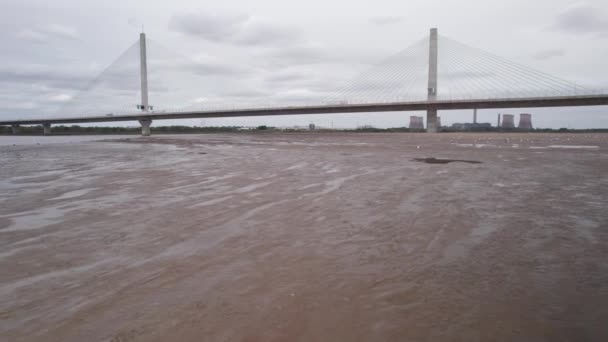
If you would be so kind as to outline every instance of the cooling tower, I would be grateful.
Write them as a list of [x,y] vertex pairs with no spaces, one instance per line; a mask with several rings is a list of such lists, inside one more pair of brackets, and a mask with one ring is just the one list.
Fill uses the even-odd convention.
[[520,129],[524,129],[529,130],[533,129],[532,123],[531,120],[531,114],[526,114],[522,113],[521,115],[520,113],[520,118],[518,128]]
[[412,129],[424,129],[423,118],[424,117],[414,116],[410,116],[410,121],[409,128]]
[[510,114],[503,114],[502,117],[502,123],[501,127],[504,128],[514,128],[514,115]]
[[416,128],[417,121],[416,120],[417,117],[415,116],[410,116],[409,128],[411,129]]

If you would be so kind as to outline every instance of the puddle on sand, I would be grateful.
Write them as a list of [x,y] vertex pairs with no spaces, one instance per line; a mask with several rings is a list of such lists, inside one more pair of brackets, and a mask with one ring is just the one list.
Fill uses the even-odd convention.
[[67,210],[56,207],[45,207],[33,211],[29,211],[2,216],[4,218],[8,218],[12,221],[8,227],[0,229],[0,233],[4,233],[38,229],[47,227],[47,226],[61,222]]
[[483,163],[480,161],[468,160],[448,159],[439,159],[431,157],[429,158],[414,158],[413,161],[422,162],[429,164],[446,164],[454,162],[458,162],[475,164],[479,164]]
[[493,144],[474,143],[470,143],[465,144],[461,143],[452,143],[452,145],[455,145],[459,147],[472,147],[476,148],[493,147],[498,147],[497,145]]
[[57,197],[52,198],[47,200],[61,200],[74,198],[82,196],[86,194],[91,191],[98,189],[96,188],[86,188],[88,189],[83,189],[67,192]]
[[548,148],[557,149],[599,149],[599,146],[578,145],[549,145]]

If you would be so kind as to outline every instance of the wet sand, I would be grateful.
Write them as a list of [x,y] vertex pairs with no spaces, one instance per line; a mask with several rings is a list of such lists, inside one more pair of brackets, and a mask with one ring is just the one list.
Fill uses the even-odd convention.
[[0,340],[11,341],[608,341],[608,134],[335,134],[307,133],[168,136],[66,144],[0,147]]

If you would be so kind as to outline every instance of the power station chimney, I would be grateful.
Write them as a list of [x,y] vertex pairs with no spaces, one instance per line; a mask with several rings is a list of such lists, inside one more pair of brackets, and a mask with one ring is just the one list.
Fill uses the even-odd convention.
[[495,127],[500,128],[501,124],[501,114],[499,113],[497,117],[497,126]]
[[529,130],[533,129],[531,118],[531,114],[527,114],[524,113],[520,114],[520,118],[518,128],[520,129]]
[[477,124],[477,110],[475,107],[473,114],[473,124]]
[[502,128],[513,128],[515,127],[514,122],[514,115],[510,114],[503,114],[502,119]]

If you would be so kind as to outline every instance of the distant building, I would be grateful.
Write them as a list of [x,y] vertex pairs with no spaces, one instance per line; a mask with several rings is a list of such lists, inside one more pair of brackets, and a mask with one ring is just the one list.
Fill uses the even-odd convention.
[[316,127],[315,124],[311,123],[310,125],[309,123],[309,130],[315,130]]

